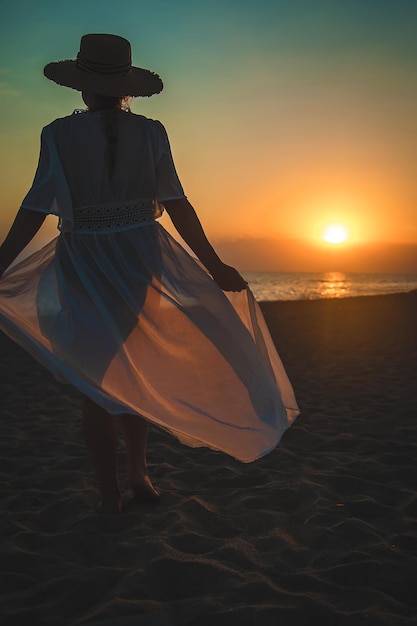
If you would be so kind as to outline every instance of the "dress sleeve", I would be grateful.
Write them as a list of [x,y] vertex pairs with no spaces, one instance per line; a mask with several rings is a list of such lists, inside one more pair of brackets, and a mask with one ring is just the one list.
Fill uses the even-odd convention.
[[23,208],[27,209],[55,215],[59,217],[59,229],[64,232],[72,230],[73,224],[73,216],[71,196],[63,169],[59,158],[50,125],[42,129],[39,160],[33,183],[29,191],[25,197],[21,205]]
[[175,168],[168,138],[167,133],[163,125],[159,122],[157,122],[161,144],[161,150],[159,153],[155,168],[156,174],[156,189],[155,196],[157,201],[163,204],[164,201],[186,197],[182,186]]

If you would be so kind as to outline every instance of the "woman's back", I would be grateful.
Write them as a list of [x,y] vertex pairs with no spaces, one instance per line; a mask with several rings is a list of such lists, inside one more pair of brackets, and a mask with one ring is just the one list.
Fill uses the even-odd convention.
[[167,200],[186,197],[175,169],[165,128],[160,122],[117,109],[109,113],[113,116],[109,133],[109,122],[105,118],[107,111],[83,112],[55,120],[43,129],[41,139],[41,151],[38,167],[32,187],[22,202],[22,208],[56,214],[60,218],[59,227],[62,232],[73,231],[75,219],[81,215],[76,209],[92,208],[97,218],[102,215],[100,207],[116,218],[119,207],[128,212],[146,209],[148,216],[152,213],[152,202],[161,203]]
[[102,111],[77,113],[54,121],[46,130],[51,133],[52,140],[56,147],[74,207],[106,204],[128,200],[133,201],[144,198],[153,198],[157,188],[156,169],[164,150],[164,131],[160,123],[129,112],[114,110],[112,114],[116,141],[114,147],[116,154],[114,172],[110,177],[109,166],[109,139],[106,134],[103,116],[107,113]]

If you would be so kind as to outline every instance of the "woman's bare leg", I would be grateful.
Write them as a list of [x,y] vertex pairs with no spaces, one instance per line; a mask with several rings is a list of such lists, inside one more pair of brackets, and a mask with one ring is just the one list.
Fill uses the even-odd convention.
[[149,501],[158,501],[160,494],[153,486],[149,478],[147,471],[146,456],[148,429],[148,422],[144,419],[136,415],[126,414],[119,416],[120,423],[124,436],[126,445],[128,482],[137,499]]
[[83,429],[89,455],[95,469],[100,488],[103,512],[114,514],[121,512],[121,495],[117,475],[117,449],[116,418],[85,396],[83,403],[82,411],[83,419]]

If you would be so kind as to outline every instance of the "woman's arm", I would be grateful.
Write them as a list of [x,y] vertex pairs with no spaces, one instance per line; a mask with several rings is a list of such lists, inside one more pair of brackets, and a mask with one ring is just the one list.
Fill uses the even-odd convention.
[[247,287],[247,284],[236,269],[223,263],[209,242],[207,238],[197,215],[194,209],[187,199],[183,198],[163,202],[166,210],[179,234],[206,267],[217,283],[224,291],[241,291]]
[[0,247],[0,276],[15,259],[31,240],[38,231],[46,218],[46,214],[37,211],[33,211],[28,209],[20,208],[6,238]]

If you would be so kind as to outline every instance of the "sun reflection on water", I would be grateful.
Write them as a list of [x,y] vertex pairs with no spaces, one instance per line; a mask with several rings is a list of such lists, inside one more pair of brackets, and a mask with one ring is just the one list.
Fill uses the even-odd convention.
[[328,272],[323,275],[322,279],[317,286],[317,291],[320,298],[335,298],[348,296],[350,289],[350,282],[348,278],[344,273],[338,272]]

